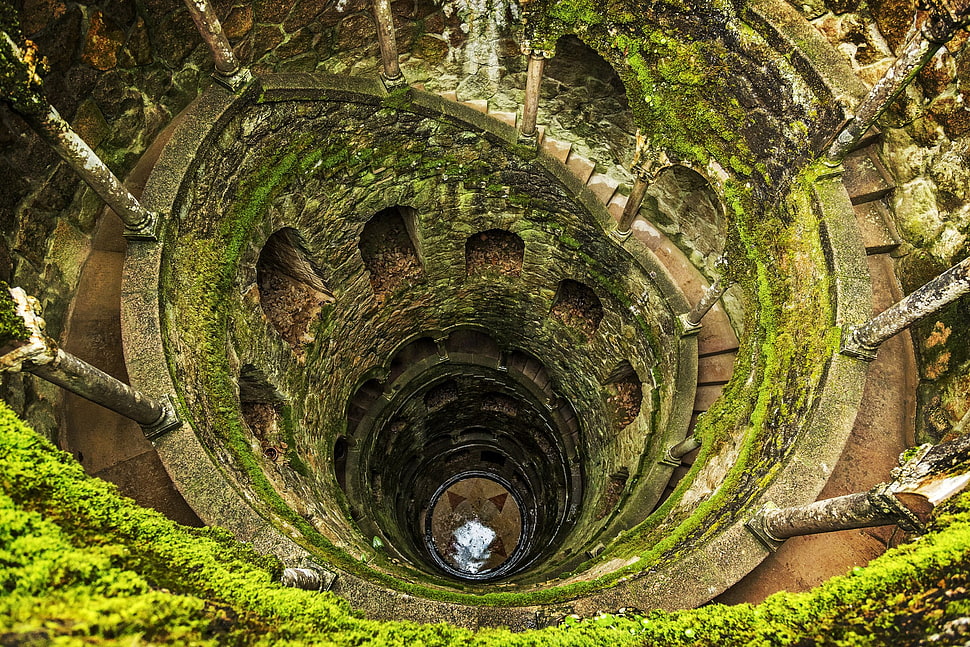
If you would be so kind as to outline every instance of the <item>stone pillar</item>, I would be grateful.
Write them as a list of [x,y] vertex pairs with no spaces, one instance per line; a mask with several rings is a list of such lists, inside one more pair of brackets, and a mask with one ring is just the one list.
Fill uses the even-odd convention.
[[439,362],[444,362],[449,361],[449,355],[447,347],[448,335],[442,335],[434,339],[438,356]]
[[970,436],[964,436],[936,446],[926,445],[908,450],[900,458],[901,467],[892,470],[893,481],[888,484],[879,484],[868,491],[814,502],[807,505],[778,508],[769,502],[764,505],[746,523],[746,527],[770,550],[776,550],[786,538],[802,535],[894,524],[909,532],[921,532],[936,506],[966,489],[970,481],[970,472],[966,467],[970,454]]
[[682,463],[682,457],[701,446],[700,440],[693,436],[689,436],[682,441],[672,446],[667,449],[665,455],[658,463],[675,467],[679,467]]
[[24,371],[32,373],[95,403],[133,420],[141,425],[147,437],[152,439],[182,425],[169,398],[155,399],[135,390],[93,366],[57,347],[56,343],[43,332],[44,322],[38,313],[39,305],[35,299],[26,295],[21,288],[13,288],[9,290],[16,306],[16,312],[23,320],[30,335],[29,339],[0,358],[0,371]]
[[646,194],[649,178],[640,173],[635,173],[635,179],[630,195],[619,220],[613,232],[619,238],[624,239],[629,236],[632,230],[632,226],[637,216]]
[[631,233],[633,224],[638,214],[650,184],[654,181],[661,170],[672,164],[665,152],[651,149],[645,136],[638,130],[636,137],[636,147],[630,169],[634,177],[634,184],[630,195],[617,224],[611,233],[616,239],[625,240]]
[[[701,322],[703,318],[721,298],[731,284],[722,274],[707,289],[698,302],[688,313],[680,315],[680,319],[684,335],[695,334],[701,327]],[[722,273],[726,268],[727,262],[725,256],[720,256],[714,264]]]
[[552,56],[551,52],[532,48],[529,43],[525,43],[522,48],[522,52],[528,58],[527,77],[520,132],[522,137],[530,140],[537,137],[537,116],[539,97],[545,61]]
[[221,24],[214,11],[207,0],[185,0],[186,5],[204,41],[212,53],[217,74],[214,77],[218,82],[235,92],[253,77],[246,71],[242,70]]
[[776,548],[787,539],[796,536],[861,528],[895,524],[905,517],[898,513],[888,512],[883,508],[875,505],[870,492],[865,492],[827,499],[806,505],[783,508],[762,507],[746,525],[763,543],[772,548]]
[[3,97],[11,106],[108,205],[122,220],[126,226],[124,235],[129,238],[155,240],[158,221],[157,215],[145,209],[84,141],[43,97],[41,93],[42,84],[37,69],[39,55],[33,49],[22,50],[6,32],[0,32],[0,59],[8,63],[15,73],[23,77],[12,82],[18,84],[19,95],[11,94]]
[[872,360],[875,356],[877,349],[884,341],[927,316],[935,312],[970,291],[970,256],[919,288],[863,325],[848,327],[843,337],[841,351],[845,354]]
[[374,0],[374,9],[377,26],[378,39],[382,60],[382,66],[381,77],[386,86],[391,87],[406,84],[400,68],[393,19],[393,15],[391,11],[389,0]]
[[319,592],[330,590],[336,577],[334,573],[322,569],[312,568],[285,568],[281,577],[280,582],[284,586]]
[[856,109],[855,114],[834,139],[825,155],[825,162],[833,166],[840,164],[846,155],[853,150],[865,133],[891,104],[905,89],[917,74],[946,42],[951,39],[957,30],[970,24],[970,4],[960,0],[945,2],[934,2],[931,12],[916,35],[906,44],[894,63],[884,75],[872,88],[869,93]]

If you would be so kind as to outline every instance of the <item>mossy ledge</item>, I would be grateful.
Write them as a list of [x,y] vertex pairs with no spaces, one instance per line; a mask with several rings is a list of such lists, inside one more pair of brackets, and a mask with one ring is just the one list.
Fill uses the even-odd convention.
[[133,644],[195,644],[392,645],[695,645],[914,644],[940,631],[948,622],[970,614],[967,587],[970,558],[970,496],[963,495],[938,512],[932,531],[918,541],[890,551],[867,566],[801,594],[776,594],[760,605],[710,606],[690,611],[602,617],[570,626],[515,634],[502,630],[470,631],[445,624],[421,625],[408,622],[377,622],[358,618],[337,597],[284,588],[274,582],[279,573],[279,561],[259,555],[221,530],[185,528],[120,496],[113,485],[87,476],[70,455],[55,449],[0,403],[0,584],[1,641],[5,644]]

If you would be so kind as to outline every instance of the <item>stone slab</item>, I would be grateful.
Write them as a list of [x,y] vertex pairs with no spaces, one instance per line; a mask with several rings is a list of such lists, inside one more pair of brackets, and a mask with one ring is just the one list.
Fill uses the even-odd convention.
[[883,200],[876,200],[854,206],[857,221],[866,251],[868,255],[885,253],[895,250],[900,243],[887,224],[892,216]]
[[869,146],[849,154],[844,161],[845,172],[843,176],[843,181],[853,206],[879,199],[887,195],[896,187],[890,175],[878,158],[875,146]]

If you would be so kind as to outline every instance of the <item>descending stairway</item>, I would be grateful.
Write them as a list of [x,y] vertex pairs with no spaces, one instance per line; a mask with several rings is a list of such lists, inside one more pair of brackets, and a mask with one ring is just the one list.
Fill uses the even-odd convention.
[[[696,394],[688,435],[692,435],[699,415],[705,412],[717,399],[732,375],[739,342],[735,331],[722,305],[718,303],[705,317],[698,338],[698,370]],[[569,143],[546,135],[544,126],[538,126],[538,150],[559,160],[597,196],[615,219],[619,219],[629,198],[619,191],[620,184],[613,176],[595,171],[595,163],[578,154]],[[651,250],[668,271],[690,303],[697,303],[710,284],[682,251],[647,220],[638,217],[632,228],[632,235]],[[680,466],[675,469],[658,503],[662,503],[673,491],[679,481],[687,474],[699,451],[695,450],[682,457]],[[491,110],[486,99],[459,102],[514,127],[517,122],[517,113]],[[458,101],[456,91],[439,92],[444,99]]]
[[[868,490],[879,482],[887,481],[900,453],[913,444],[917,374],[911,337],[906,332],[884,342],[868,371],[865,389],[852,432],[828,482],[818,498],[824,499]],[[894,525],[877,528],[850,530],[791,538],[738,583],[714,600],[726,604],[745,602],[756,603],[778,590],[803,590],[819,584],[834,575],[842,575],[878,556],[901,538]],[[873,314],[883,311],[903,296],[894,272],[894,255],[899,253],[901,241],[895,229],[889,203],[896,183],[879,159],[880,133],[869,134],[845,160],[842,180],[855,211],[867,256],[873,296]]]

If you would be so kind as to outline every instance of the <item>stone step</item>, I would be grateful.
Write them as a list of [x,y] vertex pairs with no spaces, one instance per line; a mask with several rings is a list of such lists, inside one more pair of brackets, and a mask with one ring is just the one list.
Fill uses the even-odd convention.
[[724,353],[699,357],[698,362],[698,385],[704,385],[725,384],[733,374],[734,362],[736,358],[736,352],[724,352]]
[[513,127],[515,127],[517,122],[517,113],[509,111],[492,111],[488,111],[488,115],[496,119]]
[[866,251],[870,255],[890,252],[899,247],[900,241],[893,225],[892,215],[884,200],[877,200],[855,205],[854,209]]
[[857,151],[870,146],[881,142],[883,138],[880,130],[873,126],[867,131],[852,150]]
[[448,100],[456,102],[458,101],[456,91],[452,90],[450,91],[446,91],[438,93],[438,95]]
[[845,172],[842,179],[853,205],[861,204],[883,198],[895,188],[895,184],[891,176],[879,159],[875,144],[849,154],[844,161]]
[[694,407],[694,412],[703,412],[708,410],[721,394],[723,390],[723,385],[698,385],[695,398]]
[[488,107],[487,100],[481,99],[472,99],[474,100],[461,101],[462,104],[471,108],[479,112],[486,113],[488,112]]
[[559,160],[565,164],[571,150],[572,144],[568,142],[564,142],[550,137],[543,139],[540,145],[540,150],[545,153]]
[[565,163],[568,170],[576,176],[585,184],[589,180],[595,169],[595,164],[589,160],[571,151]]
[[587,182],[587,186],[600,200],[603,204],[608,205],[613,197],[619,185],[619,182],[606,174],[598,173],[593,173]]

